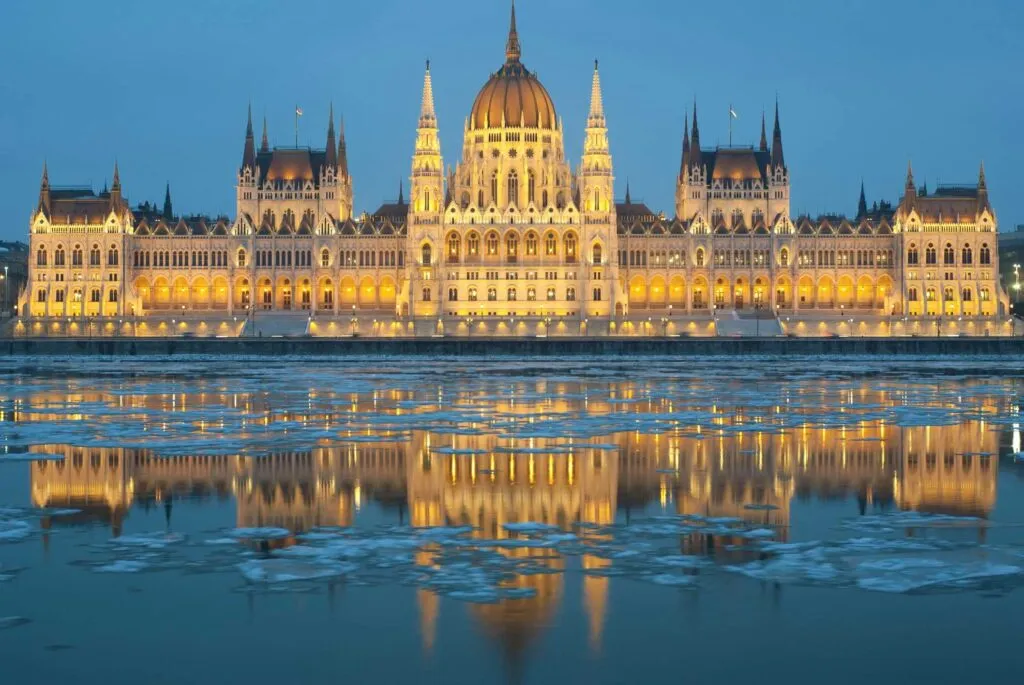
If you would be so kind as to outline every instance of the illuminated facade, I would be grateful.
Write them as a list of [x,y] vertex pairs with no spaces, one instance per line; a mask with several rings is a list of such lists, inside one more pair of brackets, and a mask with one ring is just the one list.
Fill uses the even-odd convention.
[[565,155],[565,129],[549,93],[524,63],[513,10],[504,65],[484,84],[463,127],[462,155],[452,170],[444,165],[429,62],[425,76],[408,194],[370,214],[356,214],[344,129],[330,117],[324,150],[270,147],[266,127],[257,146],[250,112],[236,186],[236,218],[175,217],[170,206],[129,208],[116,167],[110,191],[51,187],[45,167],[38,202],[31,219],[30,277],[19,303],[21,334],[82,332],[75,322],[100,320],[95,334],[242,334],[251,315],[291,317],[300,333],[315,335],[622,335],[721,332],[722,318],[771,318],[787,333],[852,332],[855,320],[873,324],[861,334],[910,334],[914,319],[943,320],[949,332],[981,334],[1007,329],[1008,300],[999,284],[997,223],[982,170],[976,186],[918,189],[910,169],[899,205],[869,208],[862,193],[857,216],[791,217],[791,182],[777,106],[770,141],[764,119],[758,146],[703,148],[696,107],[687,122],[672,219],[626,197],[618,203],[599,73],[595,62],[581,163],[573,167]]

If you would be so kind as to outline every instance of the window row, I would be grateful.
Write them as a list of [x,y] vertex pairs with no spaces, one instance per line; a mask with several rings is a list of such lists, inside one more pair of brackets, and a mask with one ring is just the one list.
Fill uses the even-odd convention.
[[[63,303],[66,301],[67,291],[62,288],[52,291],[53,297],[55,303]],[[102,300],[102,290],[95,288],[89,291],[89,302],[94,303],[100,303]],[[37,292],[36,302],[40,303],[47,303],[49,294],[46,289],[40,288]],[[114,289],[109,289],[107,296],[107,302],[112,303],[117,303],[119,298],[118,291]],[[71,302],[83,302],[83,294],[81,290],[74,290],[71,295]]]
[[[52,265],[56,267],[67,266],[67,254],[63,245],[59,245],[52,251]],[[81,245],[75,245],[71,250],[71,266],[79,267],[84,266],[85,252]],[[102,266],[101,259],[103,255],[100,245],[93,245],[88,254],[88,262],[89,266],[97,267]],[[51,261],[50,254],[44,246],[40,246],[36,253],[36,267],[48,267]],[[106,266],[119,266],[119,255],[117,247],[110,247],[106,254]]]
[[[952,243],[947,243],[943,249],[943,265],[956,265],[957,252]],[[938,265],[938,254],[936,244],[928,243],[925,247],[925,265]],[[908,247],[907,260],[907,265],[920,265],[920,248],[913,243]],[[960,250],[960,265],[973,265],[973,247],[964,244]],[[986,265],[991,265],[991,251],[987,243],[982,245],[979,251],[979,264]]]

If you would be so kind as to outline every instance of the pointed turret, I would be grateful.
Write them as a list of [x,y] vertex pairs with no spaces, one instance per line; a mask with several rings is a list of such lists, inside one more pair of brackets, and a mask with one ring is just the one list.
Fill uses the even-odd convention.
[[241,167],[244,171],[245,168],[255,169],[256,165],[255,160],[255,150],[254,135],[252,122],[251,103],[248,108],[246,135],[242,162]]
[[419,125],[420,128],[436,128],[437,124],[436,114],[432,89],[432,81],[430,69],[430,61],[427,59],[423,87]]
[[631,196],[630,185],[628,178],[627,181],[625,199],[625,204],[630,205],[632,204],[631,200]]
[[690,150],[689,125],[688,114],[684,119],[684,135],[682,147],[682,156],[679,176],[681,181],[685,181],[686,177],[686,171],[689,165]]
[[329,121],[325,151],[325,163],[328,168],[336,169],[338,165],[337,146],[334,123],[333,103],[331,102],[329,112]]
[[766,119],[764,111],[762,113],[761,131],[761,135],[759,147],[760,151],[764,152],[768,152],[768,145],[766,133]]
[[118,162],[115,159],[112,184],[110,190],[110,203],[111,211],[116,211],[122,208],[123,201],[121,183],[120,179]]
[[979,213],[984,210],[989,210],[991,213],[991,204],[990,206],[984,163],[983,161],[980,166],[978,185],[978,195]]
[[908,162],[907,174],[904,191],[904,202],[913,202],[917,196],[917,189],[914,180],[911,162]]
[[50,185],[48,175],[48,166],[44,159],[41,182],[40,186],[39,201],[37,210],[49,215],[50,211]]
[[512,0],[511,17],[509,34],[506,47],[506,56],[508,62],[518,62],[521,57],[521,47],[518,35],[516,21],[515,2]]
[[260,151],[261,153],[265,153],[270,151],[268,135],[268,130],[266,117],[264,115],[263,122],[262,137]]
[[165,221],[170,222],[173,218],[173,211],[170,191],[168,182],[166,188],[162,216]]
[[862,181],[856,218],[859,220],[865,218],[868,213],[864,184],[863,179]]
[[338,141],[337,159],[339,172],[340,176],[349,176],[349,170],[347,156],[347,145],[345,133],[344,118],[343,115],[340,121],[340,135]]
[[404,181],[400,179],[400,187],[397,204],[401,205],[405,204],[404,197]]
[[978,188],[979,192],[987,192],[987,186],[984,162],[981,162],[979,174]]
[[691,136],[691,165],[699,164],[701,159],[701,150],[696,99],[695,98],[693,109],[693,118]]
[[604,128],[606,125],[598,66],[599,66],[598,60],[595,60],[589,113],[588,118],[588,127],[593,128]]
[[779,112],[778,100],[776,100],[775,111],[775,116],[771,156],[772,167],[785,169],[785,163],[783,149],[781,126]]
[[119,169],[118,162],[115,160],[112,185],[111,192],[120,192],[121,188],[121,184],[119,174]]

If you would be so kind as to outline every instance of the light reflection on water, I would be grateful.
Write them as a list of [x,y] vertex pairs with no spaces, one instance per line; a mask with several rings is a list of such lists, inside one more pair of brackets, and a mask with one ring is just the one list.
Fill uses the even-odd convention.
[[[831,375],[778,364],[763,372],[737,367],[645,369],[605,364],[585,372],[556,363],[542,373],[513,366],[491,374],[449,363],[424,373],[382,364],[362,368],[307,364],[299,371],[210,364],[171,373],[127,368],[70,376],[11,369],[0,399],[1,450],[57,455],[64,459],[3,465],[0,504],[77,511],[39,518],[40,533],[20,544],[0,546],[0,569],[26,567],[0,591],[0,616],[28,616],[34,623],[0,632],[0,655],[28,675],[28,655],[49,647],[46,677],[61,674],[64,644],[97,659],[105,651],[69,626],[89,624],[89,603],[53,588],[72,586],[107,608],[111,624],[99,633],[129,644],[142,661],[184,649],[201,662],[206,650],[188,637],[194,621],[219,626],[227,649],[254,644],[254,615],[275,617],[258,630],[299,632],[316,655],[297,671],[309,682],[332,681],[336,660],[317,650],[336,611],[346,614],[339,639],[363,644],[367,661],[354,660],[366,682],[386,682],[424,672],[438,682],[567,682],[589,673],[590,682],[626,682],[645,668],[657,676],[659,657],[674,644],[667,636],[686,624],[706,636],[737,628],[728,617],[739,614],[761,631],[786,628],[808,643],[822,637],[805,619],[820,601],[846,605],[851,617],[868,605],[927,629],[929,608],[909,610],[899,598],[705,572],[684,589],[657,585],[689,574],[654,573],[614,554],[653,546],[658,555],[699,556],[717,569],[769,559],[742,532],[769,529],[778,543],[846,539],[864,533],[841,530],[851,520],[899,511],[958,516],[955,528],[923,531],[910,524],[889,536],[898,540],[932,538],[968,545],[973,559],[994,544],[1012,548],[1024,542],[1013,523],[1024,523],[1022,471],[1010,455],[1020,451],[1020,380],[991,373],[954,376],[891,370]],[[498,550],[522,571],[505,576],[502,587],[525,592],[527,598],[465,605],[433,587],[402,582],[386,570],[277,593],[250,590],[228,557],[199,574],[197,563],[139,575],[103,576],[90,572],[83,549],[126,535],[168,530],[202,541],[231,528],[287,528],[289,537],[231,552],[265,557],[303,542],[301,534],[327,527],[393,533],[401,527],[472,526],[475,540],[521,540],[507,525],[533,521],[580,534],[582,549],[515,547]],[[668,536],[632,537],[638,525],[670,516],[741,519],[732,532],[691,530]],[[140,642],[132,627],[145,617],[108,603],[125,600],[125,588],[134,588],[130,601],[158,612],[162,623],[179,627],[166,645]],[[933,607],[984,603],[985,587],[966,594],[928,595]],[[443,568],[437,547],[423,546],[412,551],[413,566]],[[1002,587],[997,601],[1008,607],[1015,606],[1019,615],[1021,593]],[[282,682],[272,668],[249,672],[251,682]],[[456,660],[458,642],[475,645],[468,669]],[[203,683],[183,664],[168,665],[169,673]],[[395,664],[386,656],[392,648],[403,654]]]

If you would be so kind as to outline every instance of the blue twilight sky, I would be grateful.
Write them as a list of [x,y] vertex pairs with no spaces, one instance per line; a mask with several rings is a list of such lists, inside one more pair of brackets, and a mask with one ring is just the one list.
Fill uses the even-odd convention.
[[[463,122],[480,87],[503,62],[509,10],[508,0],[373,0],[174,0],[2,0],[0,54],[0,239],[24,238],[45,158],[53,185],[92,184],[100,190],[117,160],[130,201],[161,200],[169,180],[177,213],[233,214],[235,173],[241,158],[247,102],[252,101],[257,130],[265,113],[273,144],[293,145],[295,104],[304,109],[299,142],[323,147],[330,101],[345,118],[358,211],[371,210],[396,195],[399,178],[408,178],[425,60],[430,57],[446,164],[459,157]],[[685,2],[674,0],[518,0],[524,64],[539,74],[566,125],[567,155],[577,164],[581,150],[593,60],[599,58],[620,198],[629,178],[633,197],[671,215],[684,116],[696,95],[704,146],[727,143],[729,103],[739,112],[734,142],[757,143],[761,111],[780,99],[786,155],[793,181],[793,213],[854,212],[861,177],[870,198],[898,199],[910,159],[918,182],[976,182],[979,162],[984,159],[993,201],[1004,230],[1024,220],[1022,143],[1024,3],[1014,0],[731,0],[727,2]]]

